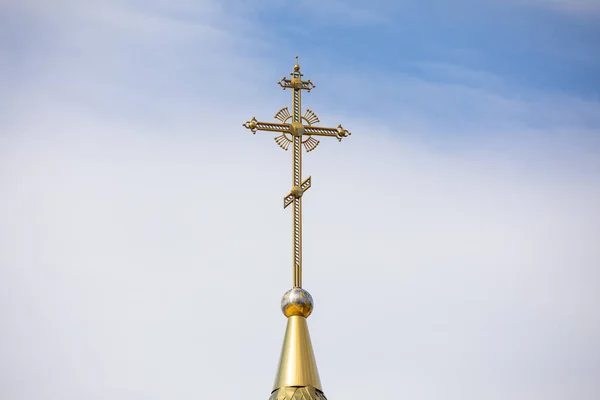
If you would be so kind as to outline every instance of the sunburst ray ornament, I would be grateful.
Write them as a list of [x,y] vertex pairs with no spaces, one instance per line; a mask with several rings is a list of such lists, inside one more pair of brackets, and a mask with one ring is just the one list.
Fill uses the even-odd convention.
[[284,123],[290,118],[291,118],[288,107],[283,107],[275,114],[274,118],[278,119],[282,122]]
[[[307,152],[314,150],[318,145],[321,142],[310,135],[311,134],[303,133],[306,138],[301,141]],[[286,152],[293,141],[288,135],[286,131],[279,136],[274,138],[275,142]],[[320,122],[318,117],[311,109],[306,109],[304,115],[300,117],[309,127],[316,123]],[[282,107],[273,117],[283,122],[281,123],[287,124],[289,120],[293,118],[289,111],[288,107]],[[246,125],[253,121],[249,121],[244,126],[249,127]],[[258,120],[253,122],[258,123]]]
[[307,139],[302,142],[307,152],[309,152],[315,149],[320,142],[320,141],[312,137],[308,137]]
[[279,136],[274,138],[274,139],[279,146],[284,150],[287,151],[289,147],[289,146],[292,142],[290,139],[285,136],[285,134],[283,134]]
[[320,122],[319,118],[316,115],[312,110],[308,109],[305,112],[304,116],[302,118],[310,125]]

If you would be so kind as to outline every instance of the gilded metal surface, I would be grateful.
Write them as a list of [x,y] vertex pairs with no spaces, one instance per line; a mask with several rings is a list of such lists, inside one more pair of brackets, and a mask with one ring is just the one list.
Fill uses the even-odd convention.
[[269,400],[327,400],[324,394],[319,390],[312,387],[282,387],[272,393]]
[[261,122],[254,117],[242,125],[248,129],[254,134],[258,131],[279,132],[280,136],[275,137],[275,142],[283,149],[287,151],[291,145],[293,149],[292,188],[289,194],[284,197],[284,209],[293,203],[293,230],[292,234],[293,254],[292,260],[293,272],[293,287],[302,287],[302,195],[311,185],[310,177],[303,181],[301,175],[302,154],[301,149],[302,145],[307,152],[314,150],[320,142],[313,136],[336,137],[340,142],[342,138],[349,136],[350,132],[339,125],[335,128],[313,126],[320,120],[313,111],[307,109],[302,116],[301,111],[301,91],[306,89],[309,93],[315,86],[310,80],[304,81],[296,55],[296,63],[291,74],[291,79],[284,77],[277,83],[284,89],[292,89],[292,112],[286,107],[279,110],[274,117],[282,123]]
[[279,364],[278,370],[274,384],[273,390],[285,387],[311,387],[322,391],[322,389],[311,342],[306,318],[302,316],[294,316],[288,317],[286,331]]
[[291,190],[291,192],[290,192],[295,198],[299,198],[302,197],[303,192],[300,186],[294,186]]
[[283,313],[286,317],[295,316],[302,316],[306,318],[312,313],[314,304],[313,299],[309,292],[301,288],[292,288],[283,295],[281,302],[281,308]]

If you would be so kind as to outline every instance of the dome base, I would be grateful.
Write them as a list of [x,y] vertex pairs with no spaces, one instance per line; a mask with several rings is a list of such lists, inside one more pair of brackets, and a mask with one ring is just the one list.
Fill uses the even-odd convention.
[[273,392],[268,400],[327,400],[324,394],[319,390],[312,387],[281,387]]

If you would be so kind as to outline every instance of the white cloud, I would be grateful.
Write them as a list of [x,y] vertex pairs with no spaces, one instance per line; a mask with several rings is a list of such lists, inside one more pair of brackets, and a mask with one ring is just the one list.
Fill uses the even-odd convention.
[[596,0],[518,0],[519,3],[543,7],[565,12],[588,16],[600,16],[600,3]]
[[[220,129],[218,123],[225,115],[206,116],[208,130],[223,135],[215,140],[196,133],[195,120],[172,124],[170,137],[140,121],[116,131],[115,125],[80,114],[70,122],[81,128],[77,134],[65,133],[67,115],[54,114],[55,120],[36,118],[18,134],[3,157],[2,244],[4,311],[10,327],[3,333],[5,387],[9,398],[167,397],[172,395],[238,397],[249,390],[267,396],[283,330],[283,319],[277,309],[278,298],[289,285],[289,214],[279,209],[289,181],[289,154],[281,151],[267,134],[253,136],[241,127]],[[500,160],[445,156],[373,133],[349,119],[355,134],[342,143],[325,142],[305,159],[305,174],[313,174],[313,185],[305,200],[305,282],[318,304],[310,323],[327,394],[332,398],[343,396],[348,384],[353,395],[389,394],[392,389],[417,398],[431,398],[436,394],[422,384],[429,381],[444,389],[447,398],[479,395],[525,397],[546,392],[550,380],[560,392],[569,386],[591,399],[596,378],[569,371],[588,371],[597,356],[598,319],[593,307],[597,303],[598,217],[595,206],[600,200],[597,178],[579,182],[572,173],[562,176],[530,173]],[[19,380],[37,383],[23,386]]]

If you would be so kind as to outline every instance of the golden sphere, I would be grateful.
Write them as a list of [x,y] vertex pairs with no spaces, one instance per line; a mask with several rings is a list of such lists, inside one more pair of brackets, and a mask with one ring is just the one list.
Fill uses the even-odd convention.
[[281,301],[281,308],[283,313],[286,317],[295,316],[302,316],[306,318],[312,313],[313,307],[313,299],[309,292],[301,288],[296,287],[287,291],[284,295]]
[[295,196],[294,197],[298,198],[302,197],[303,193],[303,192],[300,186],[294,186],[291,191],[291,194]]
[[300,70],[300,66],[297,64],[295,64],[294,69],[295,72],[298,72]]

